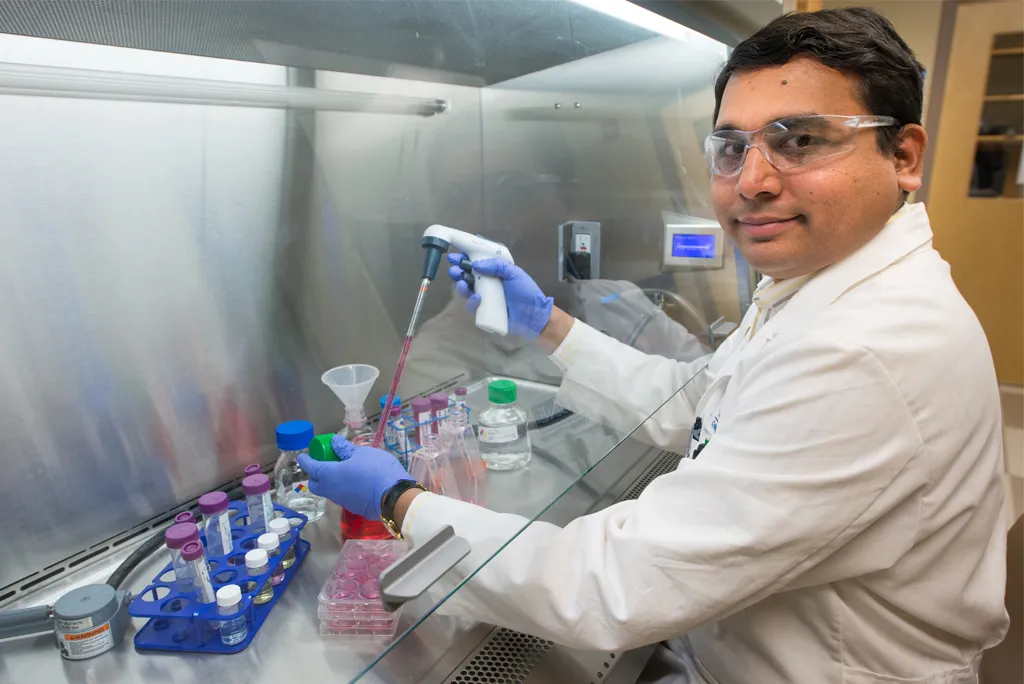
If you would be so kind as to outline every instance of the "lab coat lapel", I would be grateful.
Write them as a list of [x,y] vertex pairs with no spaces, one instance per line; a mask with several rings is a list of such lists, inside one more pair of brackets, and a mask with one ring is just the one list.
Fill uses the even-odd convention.
[[[746,344],[736,344],[725,350],[720,365],[713,362],[709,368],[715,376],[696,407],[696,415],[701,416],[706,430],[713,434],[717,417],[722,411],[728,385],[742,361],[762,349],[781,331],[812,325],[815,316],[850,289],[908,255],[931,244],[932,234],[924,204],[914,204],[905,208],[903,215],[891,220],[873,240],[851,256],[823,270],[808,281],[781,310],[762,326]],[[749,314],[735,334],[746,334]]]

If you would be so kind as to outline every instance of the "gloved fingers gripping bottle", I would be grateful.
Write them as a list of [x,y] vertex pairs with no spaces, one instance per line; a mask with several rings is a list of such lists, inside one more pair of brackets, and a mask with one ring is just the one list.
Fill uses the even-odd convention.
[[[341,531],[343,540],[354,539],[389,540],[393,538],[384,525],[378,520],[370,520],[349,511],[342,509],[340,516]],[[333,434],[324,434],[315,436],[309,445],[309,457],[322,462],[339,460],[331,445]]]

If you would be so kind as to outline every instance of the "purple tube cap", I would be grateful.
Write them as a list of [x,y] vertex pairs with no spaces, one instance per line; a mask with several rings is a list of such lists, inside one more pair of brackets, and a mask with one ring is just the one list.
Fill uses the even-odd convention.
[[390,415],[392,417],[398,417],[402,415],[402,408],[399,406],[394,406],[391,408]]
[[468,389],[464,387],[457,387],[454,392],[456,396],[463,397],[468,396]]
[[192,541],[199,542],[199,534],[198,527],[193,523],[181,523],[170,526],[165,532],[165,542],[169,549],[181,549]]
[[251,464],[246,466],[243,472],[245,476],[248,476],[262,473],[262,469],[261,465],[257,464]]
[[187,561],[194,560],[200,558],[204,555],[204,550],[202,544],[197,541],[191,541],[182,546],[182,558]]
[[174,520],[175,524],[186,523],[195,523],[195,518],[194,514],[190,511],[183,511],[175,516]]
[[213,515],[228,509],[229,499],[226,493],[218,491],[205,494],[200,497],[198,501],[198,505],[200,512],[204,515]]
[[245,477],[242,481],[241,486],[244,494],[248,496],[261,494],[270,490],[270,479],[264,474],[257,474]]
[[429,399],[433,408],[435,409],[442,408],[447,408],[449,404],[448,396],[442,393],[436,393],[430,395]]
[[417,414],[430,411],[432,405],[430,399],[421,397],[411,400],[410,405],[414,413]]

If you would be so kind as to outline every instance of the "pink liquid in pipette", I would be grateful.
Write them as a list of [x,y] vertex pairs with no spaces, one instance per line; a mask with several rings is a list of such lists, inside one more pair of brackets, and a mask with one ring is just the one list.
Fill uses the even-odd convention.
[[[430,281],[425,278],[421,283],[409,326],[398,361],[395,373],[383,407],[391,407],[397,392],[414,336],[415,327]],[[380,448],[383,442],[388,420],[387,415],[383,411],[373,441],[373,447]]]

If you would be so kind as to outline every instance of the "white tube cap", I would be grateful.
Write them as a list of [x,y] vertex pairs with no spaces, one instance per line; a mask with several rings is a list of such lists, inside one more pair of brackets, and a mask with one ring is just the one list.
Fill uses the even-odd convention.
[[268,532],[260,535],[257,540],[259,549],[269,552],[279,548],[279,538],[277,534],[272,532]]
[[231,607],[237,605],[241,600],[241,590],[239,586],[235,584],[230,584],[224,586],[217,590],[216,595],[216,601],[218,606],[225,607]]
[[279,536],[286,535],[290,535],[291,526],[288,520],[284,518],[276,518],[269,522],[269,531]]
[[266,550],[262,549],[255,549],[248,551],[245,555],[245,564],[248,569],[257,569],[262,568],[268,565],[268,555]]

